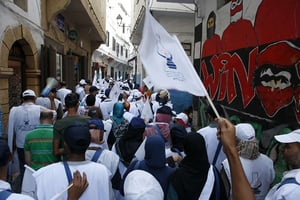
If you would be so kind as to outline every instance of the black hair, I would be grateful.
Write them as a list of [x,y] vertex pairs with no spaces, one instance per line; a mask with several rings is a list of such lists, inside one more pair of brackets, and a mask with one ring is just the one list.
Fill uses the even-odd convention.
[[78,106],[79,100],[79,95],[76,93],[70,93],[66,95],[65,100],[65,104],[66,108],[76,108],[74,107]]
[[86,105],[89,106],[94,106],[96,101],[96,97],[92,94],[89,94],[86,98]]
[[[221,117],[225,117],[225,113],[223,108],[220,104],[216,103],[214,103],[214,105],[217,111],[220,116]],[[207,108],[206,113],[208,114],[213,118],[217,118],[217,117],[211,105],[210,104]]]

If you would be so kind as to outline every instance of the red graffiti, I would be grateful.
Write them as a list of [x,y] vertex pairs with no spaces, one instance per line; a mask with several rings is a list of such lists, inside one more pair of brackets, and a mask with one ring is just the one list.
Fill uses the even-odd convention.
[[[242,99],[243,107],[246,108],[255,96],[254,90],[252,86],[253,72],[256,69],[255,60],[258,53],[258,49],[256,48],[249,53],[249,60],[247,64],[248,70],[242,61],[241,57],[236,53],[232,54],[224,53],[218,56],[216,55],[212,57],[210,61],[212,73],[210,73],[204,60],[202,61],[201,66],[201,71],[204,85],[207,89],[212,99],[216,99],[216,95],[218,101],[223,101],[227,96],[227,101],[230,105],[239,95]],[[240,87],[241,95],[237,94],[237,88]],[[238,80],[239,84],[238,87],[235,80]]]

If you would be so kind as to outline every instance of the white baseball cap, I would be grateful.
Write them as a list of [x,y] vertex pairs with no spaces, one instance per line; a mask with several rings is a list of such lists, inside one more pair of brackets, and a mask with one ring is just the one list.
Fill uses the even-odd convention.
[[177,114],[175,118],[177,119],[181,119],[186,125],[188,121],[188,117],[185,113],[181,112],[182,113]]
[[81,85],[83,85],[87,84],[85,80],[83,79],[81,79],[79,83]]
[[299,142],[300,144],[300,129],[296,129],[298,130],[295,130],[287,134],[279,135],[274,136],[277,141],[281,143],[290,143]]
[[255,139],[255,131],[252,125],[248,123],[241,123],[236,125],[236,137],[240,139],[241,140],[246,141],[250,141],[254,139]]
[[31,97],[36,97],[36,95],[34,91],[32,90],[28,89],[26,90],[22,93],[22,97],[33,96]]

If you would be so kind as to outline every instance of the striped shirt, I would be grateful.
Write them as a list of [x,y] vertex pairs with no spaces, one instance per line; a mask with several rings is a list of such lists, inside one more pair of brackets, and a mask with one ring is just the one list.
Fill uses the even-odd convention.
[[53,153],[53,125],[47,124],[40,124],[33,130],[29,132],[26,136],[25,140],[24,149],[25,151],[29,151],[31,155],[31,167],[36,170],[42,167],[47,165],[58,161],[58,159]]

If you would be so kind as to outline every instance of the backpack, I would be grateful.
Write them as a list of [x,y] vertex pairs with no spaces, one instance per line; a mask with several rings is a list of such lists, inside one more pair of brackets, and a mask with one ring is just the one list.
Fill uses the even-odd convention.
[[[127,131],[128,130],[129,124],[128,120],[124,119],[126,120],[124,120],[119,124],[112,129],[112,133],[113,133],[116,139],[117,142]],[[113,123],[115,123],[114,121]]]
[[7,199],[12,193],[12,191],[8,190],[4,190],[0,192],[0,199]]

